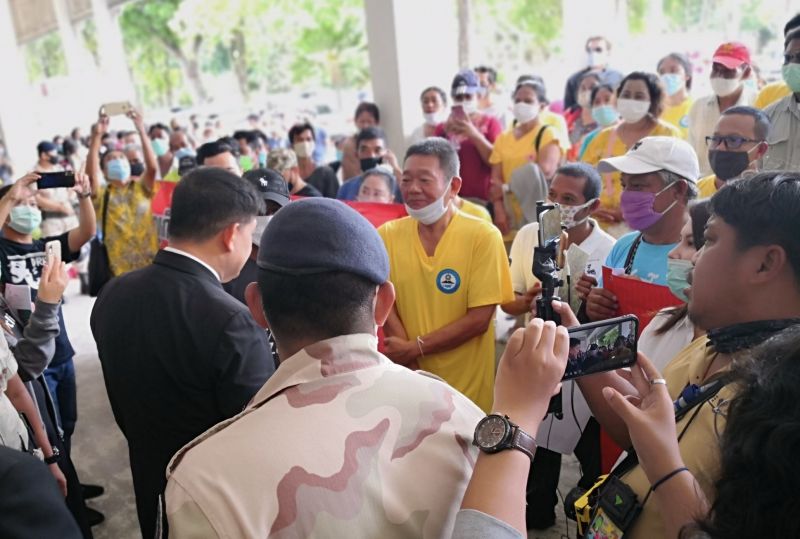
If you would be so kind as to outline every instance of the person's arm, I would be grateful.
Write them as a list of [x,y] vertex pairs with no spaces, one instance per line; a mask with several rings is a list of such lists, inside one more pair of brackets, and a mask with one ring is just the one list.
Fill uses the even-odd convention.
[[[92,192],[88,176],[82,171],[75,173],[75,185],[74,190],[77,192],[79,200],[79,227],[68,232],[68,245],[71,253],[76,253],[80,251],[81,247],[95,236],[96,232],[96,216],[94,206],[91,197]],[[65,254],[63,258],[67,260],[70,258]]]
[[411,340],[394,337],[387,337],[384,342],[386,347],[385,354],[396,362],[404,365],[426,355],[439,353],[451,350],[472,339],[486,332],[494,316],[496,305],[487,305],[468,309],[466,314],[461,318],[426,335],[420,336],[421,343],[415,339]]
[[[16,374],[9,379],[6,391],[6,395],[16,410],[21,413],[25,414],[33,431],[34,439],[37,445],[41,450],[45,458],[53,457],[53,449],[49,441],[38,411],[29,394],[18,374]],[[67,484],[66,479],[56,462],[48,465],[49,470],[55,479],[63,496],[67,496]],[[11,352],[6,349],[7,353]]]
[[692,473],[688,470],[678,471],[685,467],[678,444],[673,404],[665,384],[653,384],[652,380],[662,377],[657,368],[641,353],[636,364],[631,369],[631,381],[636,387],[639,396],[635,404],[618,392],[609,388],[602,391],[609,405],[627,425],[633,445],[639,458],[639,462],[651,486],[656,487],[653,493],[665,526],[665,537],[678,537],[683,527],[708,514],[709,503]]
[[[499,363],[495,385],[493,413],[508,416],[509,420],[517,424],[529,435],[534,436],[548,408],[550,397],[559,391],[561,378],[566,368],[569,344],[568,334],[565,327],[557,327],[551,322],[535,319],[524,329],[519,329],[513,334]],[[513,449],[509,449],[494,454],[480,453],[460,508],[476,510],[512,525],[523,534],[527,534],[525,518],[527,480],[532,462],[523,452]]]
[[562,151],[557,138],[552,141],[539,150],[537,157],[537,162],[545,178],[550,179],[554,176],[555,172],[559,165],[562,155]]
[[97,123],[92,126],[90,142],[86,162],[86,171],[90,179],[92,196],[97,197],[100,187],[100,178],[102,174],[100,163],[100,148],[103,135],[108,131],[109,117],[105,115],[101,115]]
[[617,315],[617,311],[619,307],[616,296],[607,289],[596,286],[593,286],[589,292],[586,299],[586,313],[590,320],[595,321],[599,321],[609,319]]
[[355,141],[355,136],[346,139],[342,147],[342,161],[341,165],[342,171],[342,178],[345,180],[361,174],[360,166],[360,162],[357,155],[357,149]]
[[515,297],[514,301],[501,305],[501,309],[506,313],[510,315],[517,316],[532,312],[534,302],[541,293],[542,288],[541,283],[537,283],[528,289],[525,293],[521,294],[515,292]]
[[393,305],[389,315],[383,327],[384,335],[387,337],[396,337],[404,340],[408,339],[407,333],[397,311],[396,305]]
[[154,151],[149,137],[146,131],[143,118],[139,111],[132,110],[128,113],[128,117],[132,120],[140,138],[143,154],[145,170],[140,179],[142,184],[148,192],[152,193],[156,177],[156,173],[158,166],[158,161]]
[[491,177],[489,193],[490,202],[492,203],[494,216],[494,223],[503,234],[509,233],[509,222],[504,203],[504,185],[502,167],[502,163],[494,163],[491,167]]

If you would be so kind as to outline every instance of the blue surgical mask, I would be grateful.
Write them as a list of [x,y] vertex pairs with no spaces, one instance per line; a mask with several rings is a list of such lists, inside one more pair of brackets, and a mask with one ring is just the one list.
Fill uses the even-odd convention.
[[667,73],[660,76],[663,82],[668,96],[674,95],[680,91],[684,86],[685,78],[679,74],[671,73]]
[[258,156],[259,167],[264,168],[266,167],[268,154],[267,152],[262,150],[263,151],[259,151]]
[[686,291],[690,286],[687,279],[689,274],[693,267],[692,262],[688,260],[674,259],[667,259],[667,284],[674,296],[685,302],[689,301]]
[[156,156],[160,157],[164,155],[168,152],[169,146],[167,140],[162,138],[155,138],[151,140],[151,144],[156,155]]
[[11,209],[9,226],[18,233],[23,234],[31,234],[40,226],[42,219],[41,211],[35,207],[25,205],[23,206],[16,206]]
[[108,180],[113,180],[125,182],[131,177],[131,170],[130,165],[127,159],[113,159],[107,163],[107,172],[106,176]]
[[613,106],[609,105],[604,105],[592,108],[592,118],[602,127],[607,127],[615,123],[619,118],[619,114]]

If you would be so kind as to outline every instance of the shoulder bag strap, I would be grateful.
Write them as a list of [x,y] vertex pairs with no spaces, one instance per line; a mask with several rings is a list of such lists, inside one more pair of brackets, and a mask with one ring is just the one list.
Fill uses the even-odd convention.
[[110,192],[110,187],[106,185],[106,188],[103,199],[103,208],[101,222],[101,242],[105,244],[106,234],[107,236],[106,222],[108,207]]

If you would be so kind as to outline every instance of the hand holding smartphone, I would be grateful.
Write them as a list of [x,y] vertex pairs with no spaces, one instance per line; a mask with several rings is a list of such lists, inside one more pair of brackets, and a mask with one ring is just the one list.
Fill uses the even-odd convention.
[[563,380],[569,380],[596,373],[609,371],[631,366],[636,362],[637,353],[638,319],[635,315],[627,315],[620,317],[569,328],[569,349],[567,365]]
[[451,108],[451,118],[462,121],[467,120],[467,116],[464,110],[462,105],[455,104]]
[[39,189],[61,188],[60,187],[70,188],[75,186],[75,179],[73,171],[62,171],[60,172],[39,172],[40,179],[36,181],[38,190]]
[[126,101],[120,102],[113,102],[107,103],[101,106],[99,112],[100,116],[110,116],[125,115],[132,111],[133,107],[130,102]]

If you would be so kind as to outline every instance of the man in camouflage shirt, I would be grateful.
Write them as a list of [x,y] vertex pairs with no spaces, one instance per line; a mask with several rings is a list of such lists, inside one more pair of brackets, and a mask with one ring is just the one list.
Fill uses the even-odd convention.
[[258,284],[251,284],[245,296],[256,320],[272,329],[283,363],[240,415],[219,424],[180,450],[169,465],[165,507],[171,537],[449,537],[476,456],[471,443],[474,427],[484,415],[477,406],[441,380],[397,365],[377,351],[376,326],[384,323],[394,301],[387,254],[375,229],[356,212],[335,199],[307,199],[290,204],[275,216],[263,234],[258,260]]

